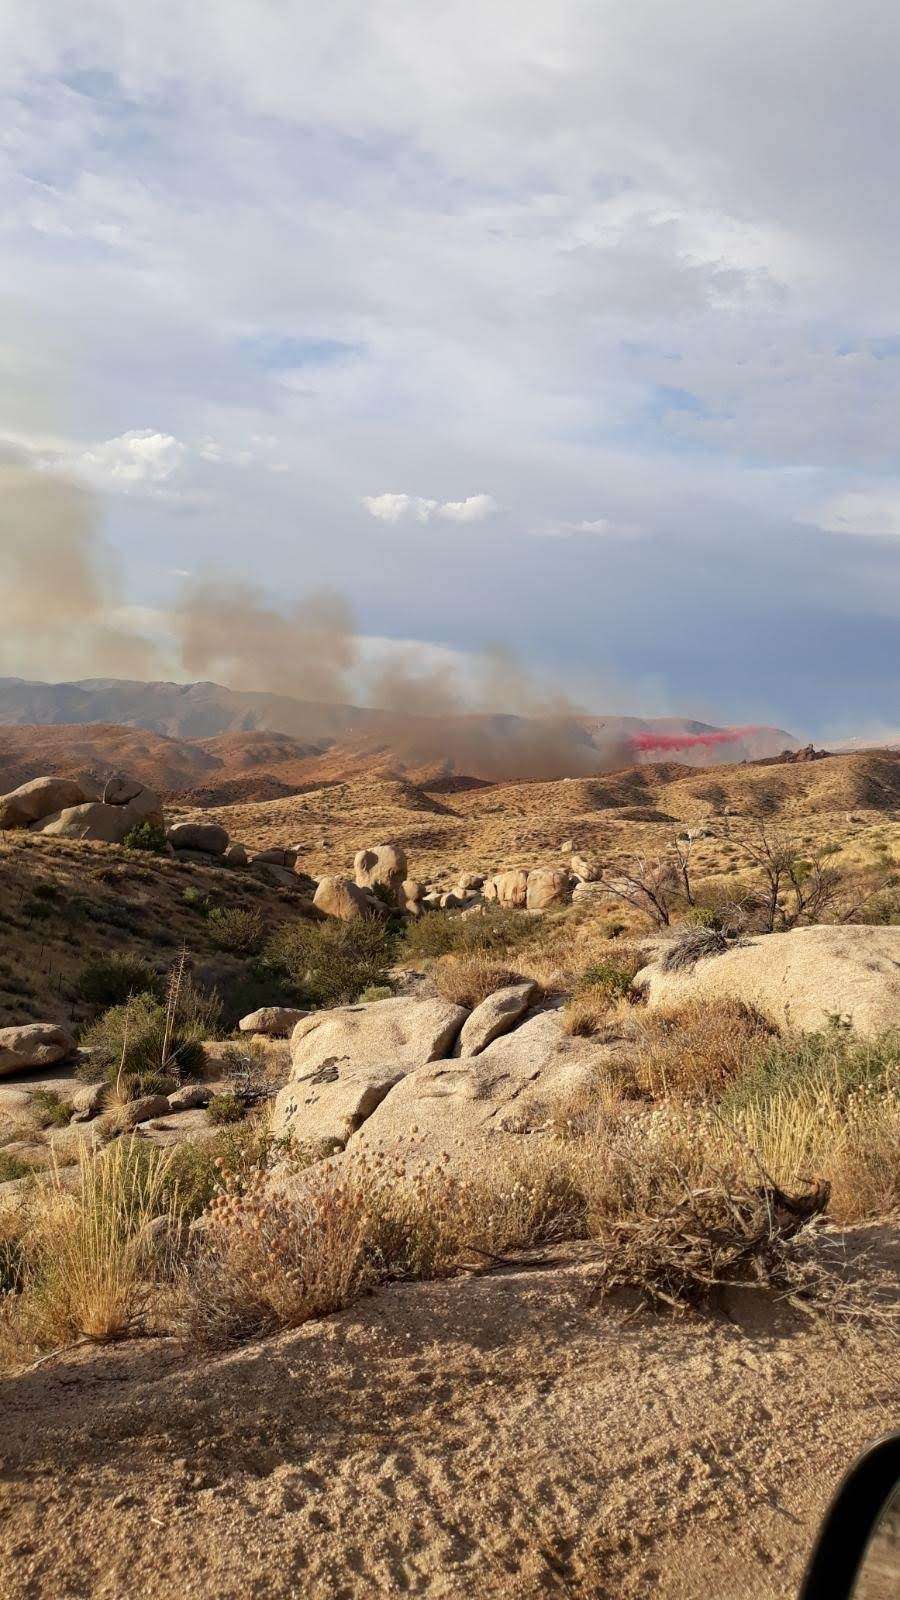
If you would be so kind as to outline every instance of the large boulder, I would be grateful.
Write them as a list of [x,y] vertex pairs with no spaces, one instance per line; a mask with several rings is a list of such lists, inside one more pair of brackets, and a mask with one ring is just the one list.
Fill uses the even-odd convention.
[[132,830],[146,823],[161,827],[164,821],[159,799],[153,791],[139,785],[139,790],[126,802],[109,803],[99,800],[68,806],[33,823],[31,831],[49,835],[107,843],[120,844]]
[[320,880],[313,898],[313,905],[325,915],[344,920],[353,920],[360,917],[380,914],[383,909],[371,894],[347,878],[336,876],[327,876]]
[[229,848],[229,835],[223,827],[215,823],[183,822],[172,824],[167,831],[167,838],[176,851],[185,851],[198,852],[213,855],[222,855]]
[[402,886],[407,877],[408,870],[405,852],[396,844],[388,843],[358,852],[354,859],[354,875],[357,886],[371,890],[382,889],[398,904],[402,902]]
[[324,1153],[344,1146],[349,1138],[376,1109],[388,1092],[403,1077],[403,1070],[395,1065],[341,1065],[330,1063],[288,1084],[277,1094],[272,1113],[272,1129],[276,1138],[291,1138],[296,1143],[320,1147]]
[[72,779],[46,776],[37,778],[0,797],[0,829],[24,828],[71,807],[81,806],[86,797],[83,785]]
[[475,1057],[435,1061],[405,1075],[389,1092],[349,1141],[349,1149],[365,1148],[386,1151],[401,1146],[417,1159],[433,1159],[445,1153],[463,1167],[479,1145],[499,1134],[520,1134],[545,1124],[550,1107],[561,1097],[589,1083],[600,1050],[589,1041],[573,1039],[565,1034],[560,1011],[548,1011],[529,1018],[518,1028],[495,1041]]
[[637,974],[633,984],[644,992],[651,1010],[674,1009],[690,1000],[714,1002],[728,998],[752,1006],[778,1027],[808,1032],[824,1030],[837,1018],[868,1038],[900,1025],[900,927],[842,925],[812,927],[749,938],[719,954],[703,958],[687,969],[665,971],[665,952]]
[[405,1071],[450,1054],[468,1014],[465,1009],[440,998],[421,1000],[409,997],[392,998],[310,1014],[298,1023],[291,1036],[292,1079],[299,1079],[328,1065],[368,1065],[388,1063]]
[[262,1034],[274,1038],[288,1038],[298,1023],[309,1015],[308,1010],[276,1006],[267,1006],[245,1016],[238,1021],[239,1031]]
[[64,1029],[52,1023],[34,1023],[0,1029],[0,1076],[6,1076],[25,1069],[49,1066],[65,1059],[74,1052],[74,1041]]
[[571,898],[572,883],[570,873],[565,869],[545,867],[531,870],[527,875],[526,904],[528,910],[539,911],[555,906],[567,904]]
[[497,901],[502,907],[517,908],[525,908],[527,898],[528,872],[523,869],[512,869],[498,873],[484,885],[483,895],[485,899]]
[[537,985],[529,980],[499,989],[485,998],[472,1012],[464,1024],[459,1037],[456,1053],[461,1057],[471,1057],[479,1054],[497,1038],[513,1029],[526,1012],[537,990]]

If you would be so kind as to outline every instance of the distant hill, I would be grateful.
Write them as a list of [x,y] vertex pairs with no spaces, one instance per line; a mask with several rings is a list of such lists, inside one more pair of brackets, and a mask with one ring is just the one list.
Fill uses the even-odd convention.
[[759,759],[799,747],[789,732],[771,727],[723,729],[691,719],[568,715],[535,718],[499,713],[431,717],[231,690],[212,683],[186,684],[99,679],[56,684],[0,678],[0,729],[6,729],[1,747],[3,772],[71,770],[79,766],[127,766],[166,791],[202,790],[222,804],[229,798],[250,798],[255,780],[269,777],[268,796],[382,770],[400,773],[419,783],[438,783],[462,776],[492,780],[576,776],[670,757],[691,767]]

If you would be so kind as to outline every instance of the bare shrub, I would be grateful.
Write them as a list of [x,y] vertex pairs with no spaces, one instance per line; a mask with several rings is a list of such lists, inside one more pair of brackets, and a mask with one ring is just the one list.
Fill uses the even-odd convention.
[[709,1304],[726,1285],[743,1284],[766,1289],[793,1300],[820,1299],[826,1282],[825,1270],[800,1246],[799,1237],[811,1218],[824,1210],[829,1198],[828,1184],[818,1184],[803,1195],[789,1196],[765,1181],[751,1188],[739,1172],[726,1168],[708,1175],[702,1187],[691,1186],[677,1171],[670,1174],[672,1185],[648,1185],[642,1204],[632,1217],[599,1220],[593,1235],[604,1250],[597,1275],[597,1289],[601,1296],[622,1289],[637,1291],[651,1307],[678,1309]]
[[719,927],[699,924],[679,927],[672,942],[663,953],[659,964],[663,972],[689,971],[699,960],[723,953],[734,943]]
[[448,1001],[472,1009],[497,990],[524,981],[522,975],[499,964],[484,952],[472,952],[467,954],[446,956],[438,963],[433,975],[437,992]]

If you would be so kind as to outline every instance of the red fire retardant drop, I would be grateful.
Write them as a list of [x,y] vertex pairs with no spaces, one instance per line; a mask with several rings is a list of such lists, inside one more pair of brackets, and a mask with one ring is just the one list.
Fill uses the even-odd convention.
[[699,747],[711,747],[736,741],[746,735],[758,732],[759,728],[755,725],[718,730],[694,735],[655,733],[651,731],[639,733],[631,737],[629,742],[636,752],[645,753],[652,751],[676,752]]

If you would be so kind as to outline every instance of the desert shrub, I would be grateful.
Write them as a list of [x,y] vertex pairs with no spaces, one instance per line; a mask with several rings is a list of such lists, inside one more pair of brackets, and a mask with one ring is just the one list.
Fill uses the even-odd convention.
[[88,1068],[92,1076],[98,1064],[109,1081],[128,1099],[146,1094],[164,1092],[185,1077],[202,1069],[204,1057],[202,1041],[216,1032],[221,1008],[217,997],[199,992],[190,980],[182,977],[163,1002],[150,995],[134,996],[123,1004],[109,1008],[84,1031],[81,1042],[92,1053]]
[[75,989],[79,998],[89,1004],[105,1007],[122,1004],[131,996],[143,993],[158,993],[160,986],[159,976],[149,964],[136,955],[114,952],[89,958],[82,966],[75,983]]
[[886,1092],[900,1084],[900,1030],[890,1030],[877,1040],[864,1040],[848,1029],[837,1026],[816,1034],[763,1037],[752,1052],[740,1076],[733,1081],[722,1098],[722,1110],[734,1112],[777,1096],[815,1093],[844,1104],[852,1095],[869,1091]]
[[245,1111],[244,1103],[236,1094],[225,1092],[211,1097],[207,1107],[207,1116],[214,1125],[223,1125],[237,1122],[243,1118]]
[[60,1100],[58,1093],[49,1089],[37,1089],[31,1095],[31,1106],[38,1124],[42,1128],[53,1126],[58,1127],[68,1126],[71,1120],[71,1108]]
[[267,941],[262,961],[262,970],[281,983],[303,1004],[314,1008],[353,1003],[369,985],[384,983],[394,954],[394,940],[388,928],[375,919],[362,918],[347,922],[331,919],[318,923],[304,919],[282,924]]
[[640,952],[623,950],[595,961],[582,972],[576,983],[576,992],[564,1008],[563,1021],[565,1029],[570,1035],[586,1037],[595,1034],[605,1026],[614,1007],[631,997],[631,985],[644,960]]
[[480,951],[462,955],[449,955],[440,960],[434,972],[434,982],[439,994],[452,1003],[472,1009],[497,990],[524,981],[521,975],[499,964],[487,954]]
[[0,1148],[0,1183],[8,1182],[27,1176],[32,1170],[27,1164],[14,1155],[8,1154],[4,1149]]
[[676,1010],[641,1013],[635,1020],[637,1039],[632,1068],[638,1087],[656,1099],[671,1094],[700,1098],[721,1092],[727,1085],[741,1077],[755,1061],[761,1044],[771,1038],[772,1029],[758,1014],[738,1001],[721,1000],[712,1005],[692,1000]]
[[173,1198],[165,1199],[164,1182],[169,1156],[161,1151],[135,1153],[135,1141],[122,1139],[96,1154],[81,1150],[75,1190],[64,1188],[58,1178],[31,1208],[24,1237],[25,1260],[20,1293],[23,1327],[39,1346],[80,1337],[104,1340],[121,1336],[139,1326],[148,1307],[160,1256],[149,1225],[162,1215],[174,1223],[178,1212]]
[[393,997],[394,989],[388,984],[371,984],[364,989],[358,998],[361,1003],[369,1003]]
[[248,908],[233,907],[216,907],[209,911],[207,919],[211,941],[219,948],[235,954],[248,956],[258,954],[262,948],[266,937],[266,921],[262,911],[258,907]]
[[125,848],[134,851],[143,851],[156,854],[165,854],[167,845],[165,828],[146,819],[132,828],[125,835],[122,842]]
[[189,885],[182,892],[182,901],[189,909],[197,911],[201,916],[206,917],[210,909],[209,897],[195,886]]
[[715,913],[709,912],[710,921],[697,921],[678,928],[671,942],[664,951],[660,960],[661,971],[669,972],[681,971],[692,968],[699,960],[723,953],[733,943],[713,919]]
[[187,1141],[172,1150],[170,1162],[164,1175],[166,1197],[175,1197],[182,1214],[188,1222],[203,1212],[217,1193],[227,1186],[233,1194],[240,1193],[251,1180],[267,1170],[273,1153],[280,1153],[280,1142],[273,1140],[268,1114],[264,1111],[252,1113],[242,1121],[219,1126],[214,1135],[201,1141]]
[[22,903],[22,913],[30,921],[47,921],[54,913],[54,904],[46,899],[35,896],[30,896]]
[[367,1280],[363,1249],[367,1220],[354,1187],[338,1169],[324,1166],[315,1168],[308,1184],[292,1196],[268,1193],[263,1174],[251,1178],[240,1192],[228,1181],[208,1207],[202,1239],[186,1266],[180,1287],[178,1325],[191,1344],[215,1346],[299,1323],[346,1306]]
[[444,911],[428,912],[409,923],[398,957],[413,960],[450,954],[490,954],[501,956],[515,949],[534,936],[533,920],[514,910],[501,907],[488,907],[478,914],[464,917],[451,915]]

